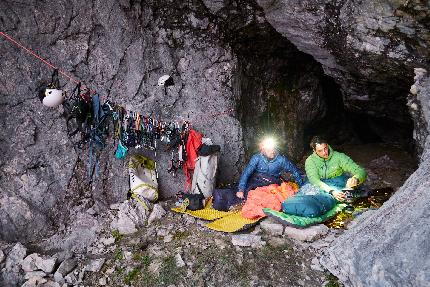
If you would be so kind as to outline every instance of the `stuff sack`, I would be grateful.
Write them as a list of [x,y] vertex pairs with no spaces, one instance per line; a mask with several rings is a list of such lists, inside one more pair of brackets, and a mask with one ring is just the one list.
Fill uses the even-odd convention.
[[204,208],[204,204],[203,203],[205,198],[204,197],[202,194],[184,194],[183,197],[183,203],[185,208],[193,211],[202,209]]
[[191,193],[194,194],[198,194],[201,192],[197,188],[197,184],[198,184],[205,198],[212,196],[212,193],[215,186],[216,175],[218,163],[218,154],[216,153],[211,155],[205,156],[199,156],[196,161],[192,180]]
[[316,217],[320,216],[324,214],[330,210],[336,205],[336,201],[331,195],[324,193],[320,193],[313,195],[304,195],[298,194],[294,196],[288,198],[282,202],[282,211],[287,214],[295,215],[303,217]]
[[141,155],[135,155],[130,158],[128,167],[130,179],[130,186],[131,192],[138,196],[153,202],[158,199],[158,185],[155,165],[154,161],[145,157]]
[[233,207],[239,205],[243,203],[243,199],[237,197],[236,194],[237,189],[214,189],[213,192],[212,202],[212,206],[215,210],[224,211],[228,211]]

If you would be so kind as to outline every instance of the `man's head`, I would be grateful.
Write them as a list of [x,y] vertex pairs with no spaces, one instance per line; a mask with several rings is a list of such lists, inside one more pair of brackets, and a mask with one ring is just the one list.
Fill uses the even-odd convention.
[[310,144],[310,146],[317,155],[324,159],[327,159],[329,156],[329,150],[327,140],[326,140],[320,136],[314,136],[311,141]]
[[273,159],[276,155],[276,144],[274,139],[272,138],[265,138],[259,145],[261,153],[269,159]]

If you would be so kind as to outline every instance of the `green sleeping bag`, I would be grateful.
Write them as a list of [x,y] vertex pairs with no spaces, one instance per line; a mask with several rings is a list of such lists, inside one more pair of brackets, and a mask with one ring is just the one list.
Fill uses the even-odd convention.
[[283,224],[292,226],[300,228],[304,228],[313,225],[321,223],[331,218],[341,211],[345,208],[346,204],[338,203],[334,207],[324,214],[320,216],[316,217],[303,217],[295,215],[287,214],[280,212],[267,208],[263,208],[263,212],[269,217],[271,217],[276,220]]

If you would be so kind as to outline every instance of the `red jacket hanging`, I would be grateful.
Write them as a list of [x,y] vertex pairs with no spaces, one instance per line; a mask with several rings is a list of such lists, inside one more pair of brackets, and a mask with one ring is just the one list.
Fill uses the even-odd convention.
[[199,148],[201,144],[202,134],[199,133],[192,129],[190,129],[188,135],[187,141],[185,146],[186,152],[186,156],[187,154],[186,160],[183,164],[183,168],[186,179],[185,186],[186,189],[191,188],[191,180],[190,171],[193,171],[195,167],[195,161],[198,157],[197,153],[197,149]]

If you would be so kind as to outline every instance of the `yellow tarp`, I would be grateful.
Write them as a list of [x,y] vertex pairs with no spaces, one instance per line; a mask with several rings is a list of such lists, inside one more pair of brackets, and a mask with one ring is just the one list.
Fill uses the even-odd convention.
[[227,232],[236,232],[245,229],[259,221],[262,218],[256,219],[249,219],[245,218],[240,214],[240,210],[228,211],[229,212],[215,210],[211,206],[211,199],[209,199],[204,209],[194,211],[183,209],[183,207],[175,207],[170,209],[173,211],[179,213],[185,214],[201,219],[211,221],[213,221],[205,225],[207,228],[218,231]]

